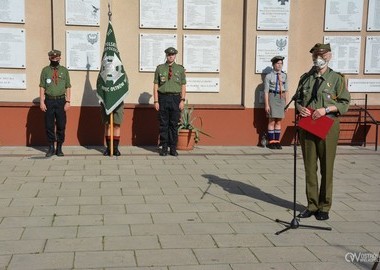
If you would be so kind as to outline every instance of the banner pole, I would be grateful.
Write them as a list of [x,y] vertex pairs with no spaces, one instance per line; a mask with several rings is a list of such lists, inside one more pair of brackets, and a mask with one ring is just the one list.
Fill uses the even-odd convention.
[[114,146],[113,140],[114,136],[113,131],[114,131],[113,124],[113,112],[111,112],[110,117],[110,157],[112,157],[114,153],[113,152],[114,148],[113,144]]

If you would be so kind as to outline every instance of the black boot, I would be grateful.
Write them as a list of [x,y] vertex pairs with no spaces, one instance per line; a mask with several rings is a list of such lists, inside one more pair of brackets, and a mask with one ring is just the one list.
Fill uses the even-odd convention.
[[167,156],[168,154],[168,147],[166,146],[162,146],[161,150],[159,151],[159,155],[162,156]]
[[170,150],[170,155],[174,156],[178,156],[178,152],[176,151],[176,147],[171,147]]
[[57,144],[56,155],[59,156],[64,156],[64,153],[62,151],[62,142],[58,142]]
[[119,139],[114,139],[113,142],[113,152],[114,156],[120,156],[121,154],[118,148],[119,144]]
[[110,139],[106,137],[106,144],[107,148],[106,149],[103,153],[104,156],[110,156],[110,151],[111,153],[110,148]]
[[53,143],[49,145],[49,147],[48,151],[45,156],[48,157],[50,157],[55,154],[55,150],[54,143]]

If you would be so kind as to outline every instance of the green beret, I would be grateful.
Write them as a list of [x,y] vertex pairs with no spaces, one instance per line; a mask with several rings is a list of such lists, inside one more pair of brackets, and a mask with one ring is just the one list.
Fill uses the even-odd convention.
[[173,47],[168,47],[165,51],[166,54],[176,54],[179,52]]
[[272,58],[271,61],[273,64],[274,64],[281,60],[284,60],[285,57],[281,56],[276,56]]
[[48,56],[50,57],[54,57],[61,56],[61,51],[57,50],[52,50],[48,52]]
[[326,44],[316,43],[318,44],[316,44],[311,48],[310,53],[322,53],[331,52],[331,50],[330,43]]

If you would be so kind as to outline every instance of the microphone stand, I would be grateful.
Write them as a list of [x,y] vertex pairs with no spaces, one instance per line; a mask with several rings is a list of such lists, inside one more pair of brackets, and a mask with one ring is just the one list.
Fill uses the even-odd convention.
[[[279,219],[274,220],[279,223],[283,223],[282,224],[287,227],[275,233],[277,235],[278,235],[290,229],[296,229],[300,227],[307,228],[325,230],[332,230],[332,228],[330,227],[324,227],[308,225],[301,225],[299,224],[299,220],[296,215],[296,179],[297,159],[297,155],[298,133],[298,127],[297,110],[295,105],[294,122],[294,137],[293,158],[294,156],[293,165],[294,163],[293,170],[293,181],[294,185],[293,202],[293,219],[289,222],[283,221]],[[289,103],[285,106],[284,110],[287,110],[289,106],[292,102],[297,100],[297,91],[296,93],[292,98]]]

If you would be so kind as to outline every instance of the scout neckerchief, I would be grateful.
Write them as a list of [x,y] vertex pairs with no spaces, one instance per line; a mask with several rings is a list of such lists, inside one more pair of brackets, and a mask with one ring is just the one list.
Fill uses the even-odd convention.
[[281,97],[282,99],[282,86],[281,73],[275,73],[277,74],[276,79],[275,96],[278,92],[277,90],[279,86],[280,99]]
[[54,67],[53,70],[52,80],[53,80],[56,86],[58,83],[58,68]]

